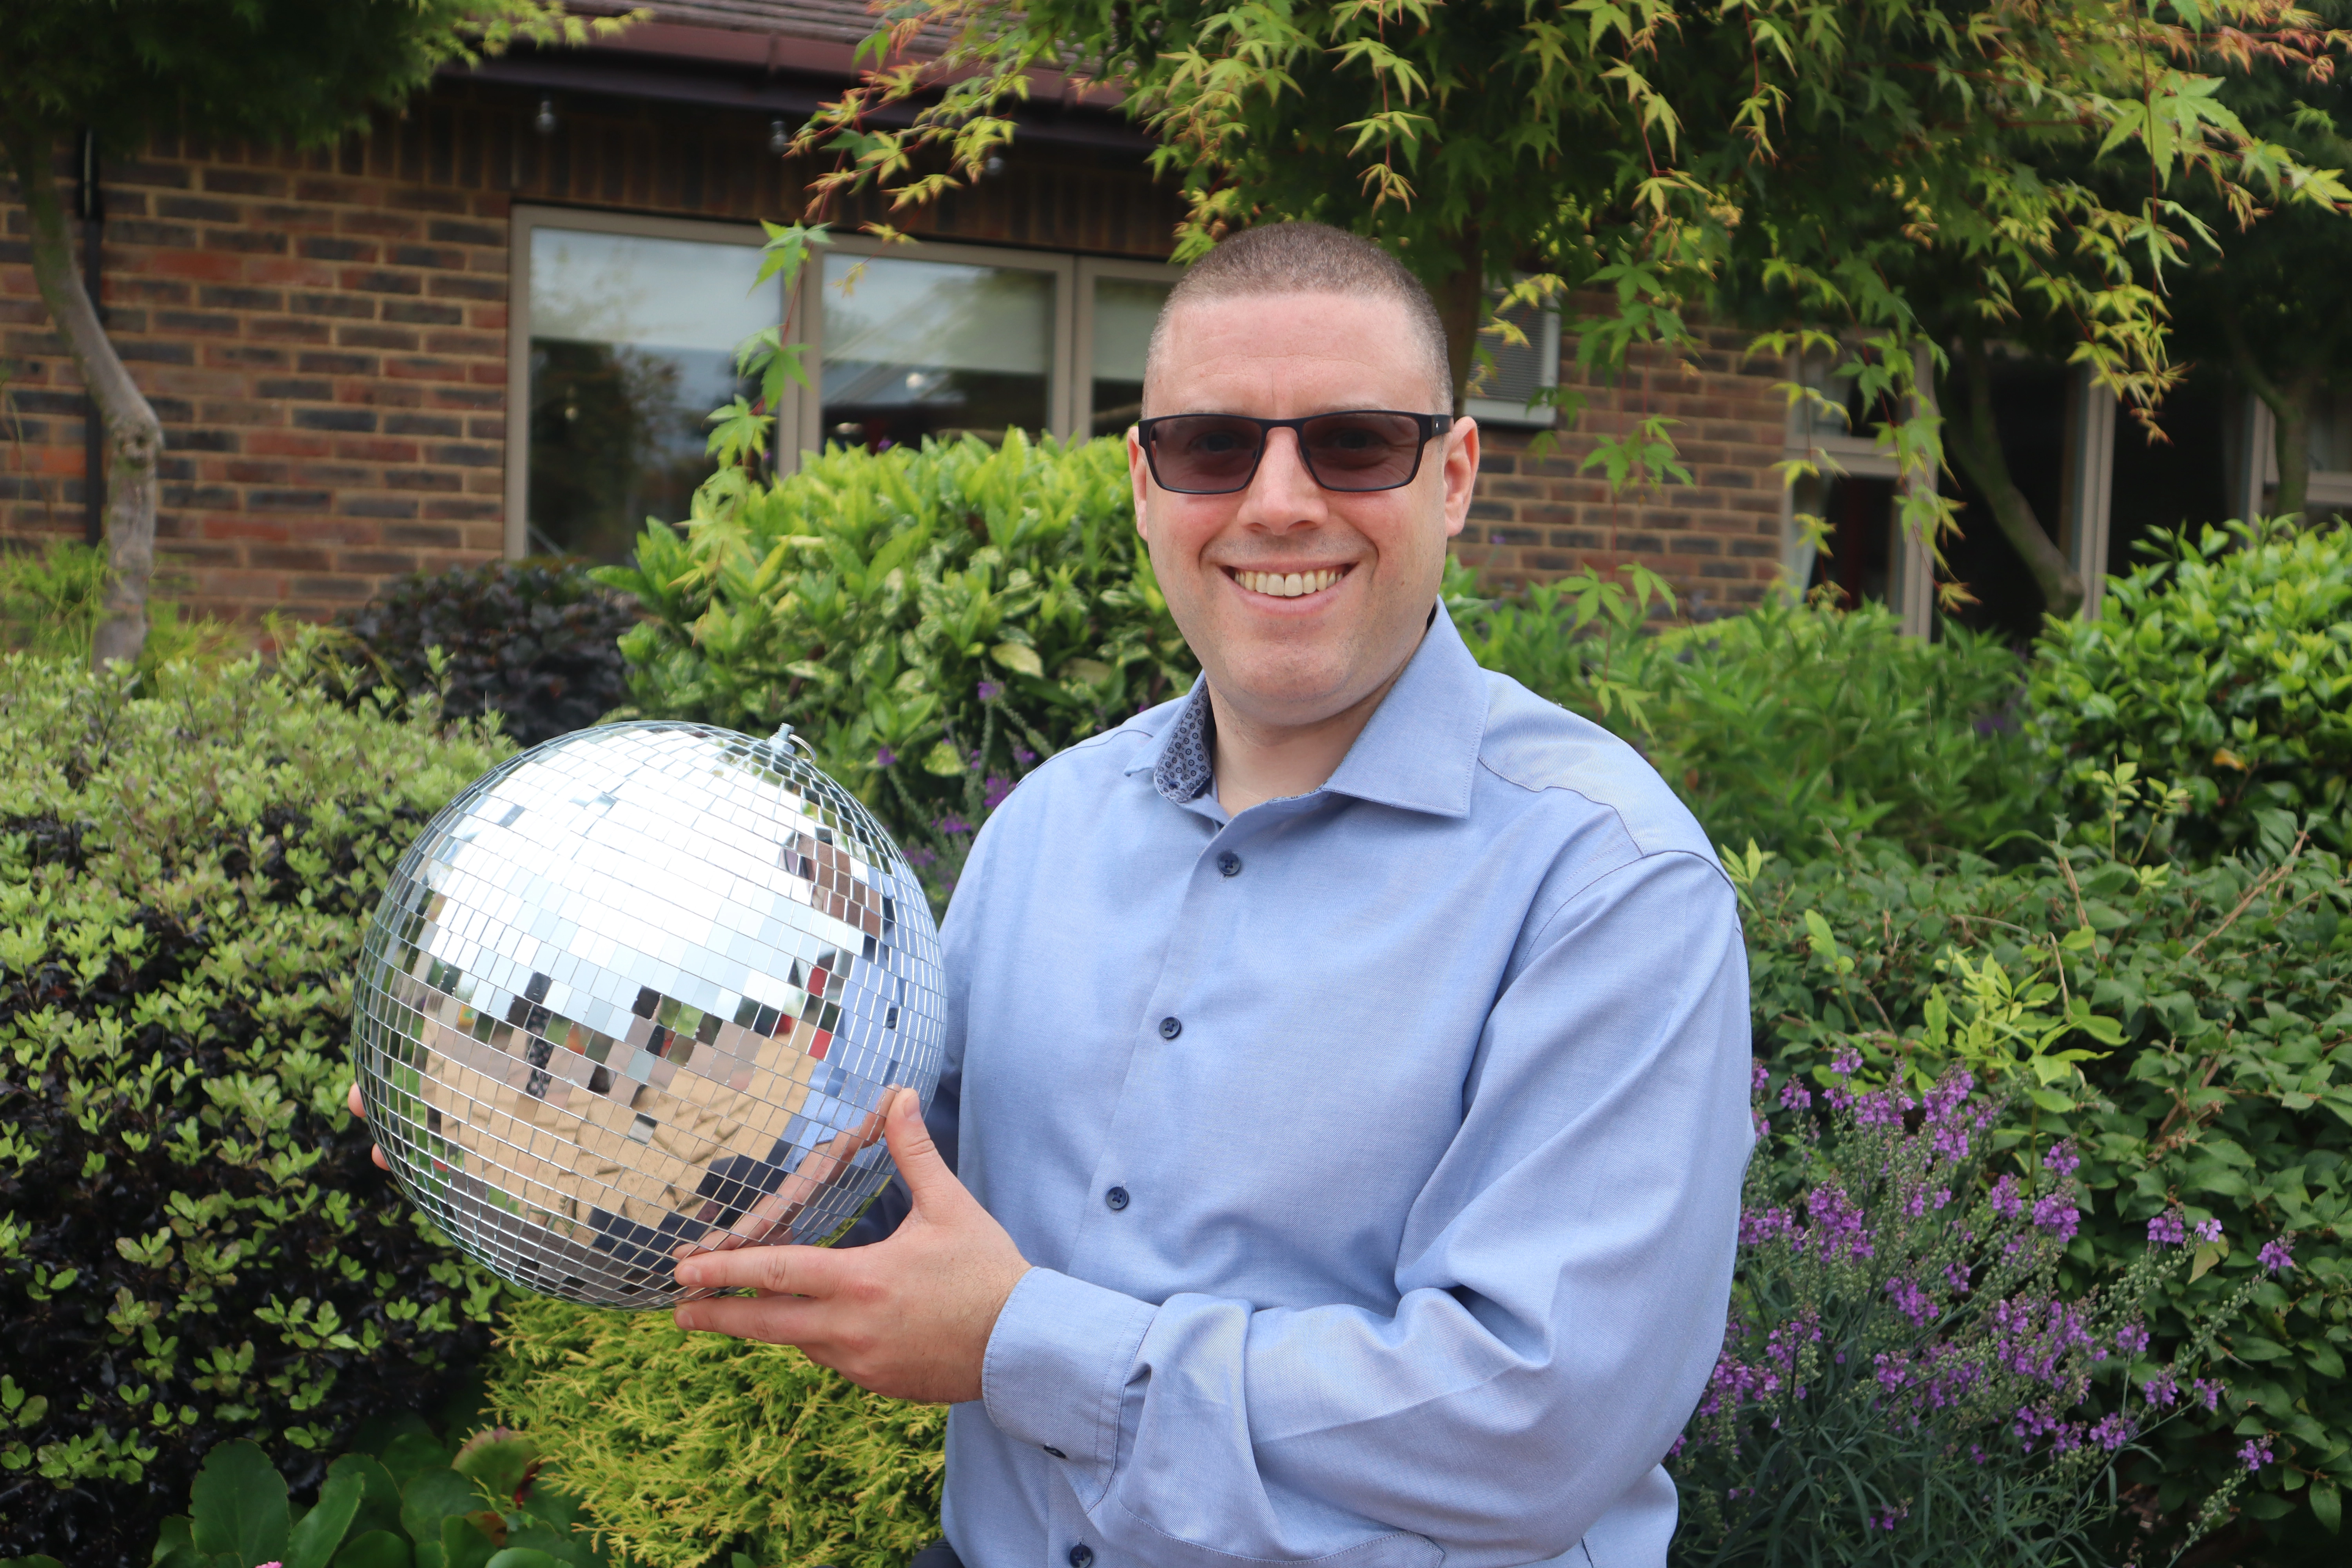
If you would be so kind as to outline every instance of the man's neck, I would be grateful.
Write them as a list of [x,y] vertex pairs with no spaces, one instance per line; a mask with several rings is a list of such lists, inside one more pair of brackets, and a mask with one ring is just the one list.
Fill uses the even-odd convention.
[[1329,780],[1417,650],[1419,642],[1381,685],[1339,713],[1303,724],[1285,725],[1258,722],[1219,698],[1213,680],[1209,689],[1213,724],[1213,773],[1220,805],[1230,818],[1264,801],[1308,794]]

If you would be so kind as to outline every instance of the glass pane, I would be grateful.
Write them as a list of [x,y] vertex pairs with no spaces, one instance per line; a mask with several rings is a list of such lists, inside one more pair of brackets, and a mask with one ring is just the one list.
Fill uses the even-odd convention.
[[832,255],[824,258],[822,416],[824,441],[881,449],[933,436],[950,437],[971,433],[993,441],[1013,426],[1041,434],[1048,429],[1049,368],[1053,353],[1054,279],[1040,272],[940,262]]
[[2324,390],[2314,395],[2309,422],[2310,468],[2315,471],[2337,472],[2352,469],[2352,398]]
[[1093,301],[1091,435],[1118,435],[1139,416],[1144,370],[1150,333],[1171,285],[1164,282],[1101,278],[1095,282]]
[[773,285],[751,293],[761,256],[756,247],[543,228],[533,232],[530,300],[528,547],[531,552],[572,554],[607,562],[626,560],[647,516],[675,522],[687,516],[692,491],[712,468],[705,451],[709,414],[737,394],[732,351],[745,337],[778,322],[782,291]]

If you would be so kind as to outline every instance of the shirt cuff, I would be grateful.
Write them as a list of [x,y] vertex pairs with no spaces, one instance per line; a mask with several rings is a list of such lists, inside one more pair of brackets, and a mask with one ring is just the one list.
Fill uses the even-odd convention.
[[992,1423],[1011,1438],[1035,1445],[1059,1458],[1093,1469],[1103,1482],[1116,1466],[1124,1387],[1157,1309],[1143,1300],[1045,1268],[1033,1267],[1016,1285],[994,1323],[982,1364],[982,1398]]

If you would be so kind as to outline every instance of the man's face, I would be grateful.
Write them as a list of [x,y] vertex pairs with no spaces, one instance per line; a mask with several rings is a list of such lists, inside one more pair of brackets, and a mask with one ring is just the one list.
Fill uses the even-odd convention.
[[[1131,433],[1129,452],[1139,529],[1175,620],[1207,672],[1222,714],[1271,728],[1315,723],[1353,707],[1394,677],[1418,643],[1441,579],[1445,540],[1464,527],[1479,458],[1476,427],[1465,418],[1424,446],[1415,479],[1396,490],[1349,493],[1321,489],[1301,461],[1295,430],[1274,430],[1249,488],[1233,495],[1192,496],[1160,489]],[[1147,414],[1219,413],[1282,419],[1356,409],[1443,413],[1406,310],[1395,301],[1307,293],[1213,300],[1185,306],[1172,318],[1147,397]],[[1308,587],[1328,574],[1328,585],[1293,595],[1287,578]]]

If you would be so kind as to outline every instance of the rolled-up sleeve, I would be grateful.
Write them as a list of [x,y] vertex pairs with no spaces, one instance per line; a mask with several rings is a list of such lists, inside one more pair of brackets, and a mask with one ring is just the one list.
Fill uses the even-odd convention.
[[1109,1547],[1147,1562],[1323,1561],[1499,1568],[1561,1555],[1613,1507],[1645,1486],[1697,1400],[1721,1342],[1734,1255],[1740,1181],[1749,1148],[1748,984],[1735,898],[1717,866],[1679,848],[1639,856],[1572,889],[1530,921],[1490,1010],[1465,1082],[1460,1128],[1406,1216],[1391,1311],[1346,1305],[1271,1308],[1211,1295],[1178,1294],[1156,1304],[1045,1268],[1031,1271],[1006,1304],[988,1347],[983,1385],[988,1418],[1006,1436],[1055,1453],[1087,1516]]

